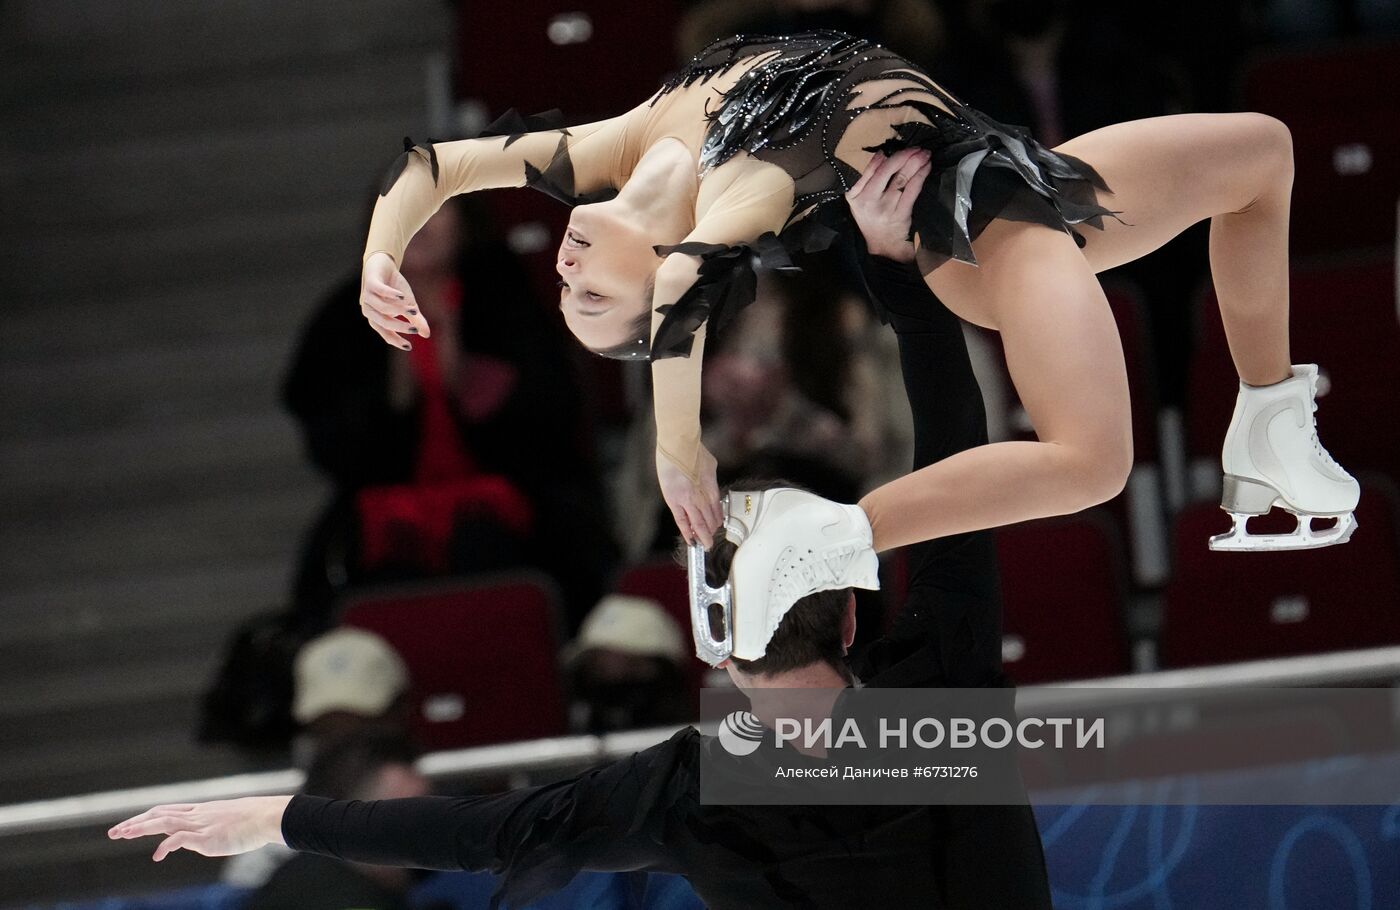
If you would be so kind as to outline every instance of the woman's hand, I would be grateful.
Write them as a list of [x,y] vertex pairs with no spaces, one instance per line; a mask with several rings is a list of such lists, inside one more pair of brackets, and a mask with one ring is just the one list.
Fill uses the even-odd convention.
[[912,208],[931,169],[930,153],[924,149],[906,148],[888,157],[876,152],[860,178],[846,194],[851,212],[864,237],[870,254],[902,262],[914,261],[915,248],[909,237]]
[[712,546],[714,534],[724,522],[716,477],[717,461],[703,444],[699,446],[697,465],[698,477],[693,478],[658,447],[656,454],[657,474],[663,496],[670,509],[682,536],[688,542],[699,540],[707,549]]
[[387,343],[404,350],[411,350],[411,345],[401,334],[430,337],[430,330],[426,320],[420,312],[413,292],[390,256],[385,253],[375,253],[366,259],[362,275],[361,300],[362,313],[371,326]]
[[149,835],[167,835],[154,851],[153,860],[158,862],[174,850],[185,849],[207,856],[227,856],[247,852],[272,843],[282,844],[281,821],[291,796],[243,798],[192,804],[159,805],[114,826],[107,832],[110,839],[129,839]]

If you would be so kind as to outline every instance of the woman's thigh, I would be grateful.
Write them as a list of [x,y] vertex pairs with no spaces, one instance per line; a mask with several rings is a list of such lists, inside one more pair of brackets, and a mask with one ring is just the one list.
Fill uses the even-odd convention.
[[1120,213],[1121,222],[1105,217],[1103,231],[1084,225],[1078,229],[1087,242],[1082,252],[1097,273],[1151,253],[1191,225],[1216,215],[1248,209],[1273,179],[1291,175],[1291,143],[1286,127],[1275,118],[1253,113],[1171,115],[1114,124],[1071,139],[1053,150],[1080,158],[1095,168],[1112,191],[1099,194],[1099,203]]
[[979,264],[975,267],[952,259],[926,276],[929,286],[948,308],[965,320],[1000,331],[1012,381],[1041,441],[1092,447],[1101,454],[1131,454],[1130,415],[1126,371],[1116,323],[1099,282],[1071,237],[1063,232],[1036,224],[994,220],[972,245]]

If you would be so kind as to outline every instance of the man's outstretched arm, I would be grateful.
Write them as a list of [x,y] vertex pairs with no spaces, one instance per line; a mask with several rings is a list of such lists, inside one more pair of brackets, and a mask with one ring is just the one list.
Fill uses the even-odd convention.
[[108,835],[115,839],[168,834],[155,853],[157,861],[177,848],[212,856],[232,855],[279,842],[298,850],[364,863],[443,870],[493,871],[512,877],[528,874],[530,889],[544,891],[561,886],[580,869],[669,869],[669,863],[661,845],[648,835],[671,808],[664,796],[693,786],[693,752],[700,735],[689,728],[661,744],[562,782],[496,795],[466,798],[426,797],[368,801],[328,799],[314,796],[264,797],[156,807],[112,828]]

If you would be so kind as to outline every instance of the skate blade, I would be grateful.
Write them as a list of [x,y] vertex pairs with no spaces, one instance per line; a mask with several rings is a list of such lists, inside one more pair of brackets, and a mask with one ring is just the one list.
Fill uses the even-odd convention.
[[1291,534],[1251,534],[1245,529],[1249,515],[1235,513],[1233,526],[1230,532],[1211,537],[1208,545],[1210,550],[1224,552],[1305,550],[1342,544],[1349,540],[1357,526],[1354,515],[1350,513],[1337,517],[1337,525],[1320,532],[1314,532],[1311,527],[1311,518],[1320,516],[1296,515],[1299,524]]

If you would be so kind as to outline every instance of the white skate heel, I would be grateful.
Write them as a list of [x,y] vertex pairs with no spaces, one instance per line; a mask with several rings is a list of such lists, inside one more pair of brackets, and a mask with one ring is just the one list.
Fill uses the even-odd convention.
[[[1210,538],[1209,549],[1223,551],[1310,549],[1347,542],[1356,527],[1353,511],[1359,499],[1359,483],[1334,461],[1318,440],[1315,424],[1317,365],[1294,365],[1291,378],[1263,388],[1241,384],[1233,417],[1221,454],[1225,474],[1221,507],[1234,517],[1231,532]],[[1267,514],[1275,504],[1292,513],[1299,521],[1293,532],[1285,534],[1251,534],[1246,526],[1249,517]],[[1313,517],[1336,518],[1335,526],[1314,532],[1311,524]]]

